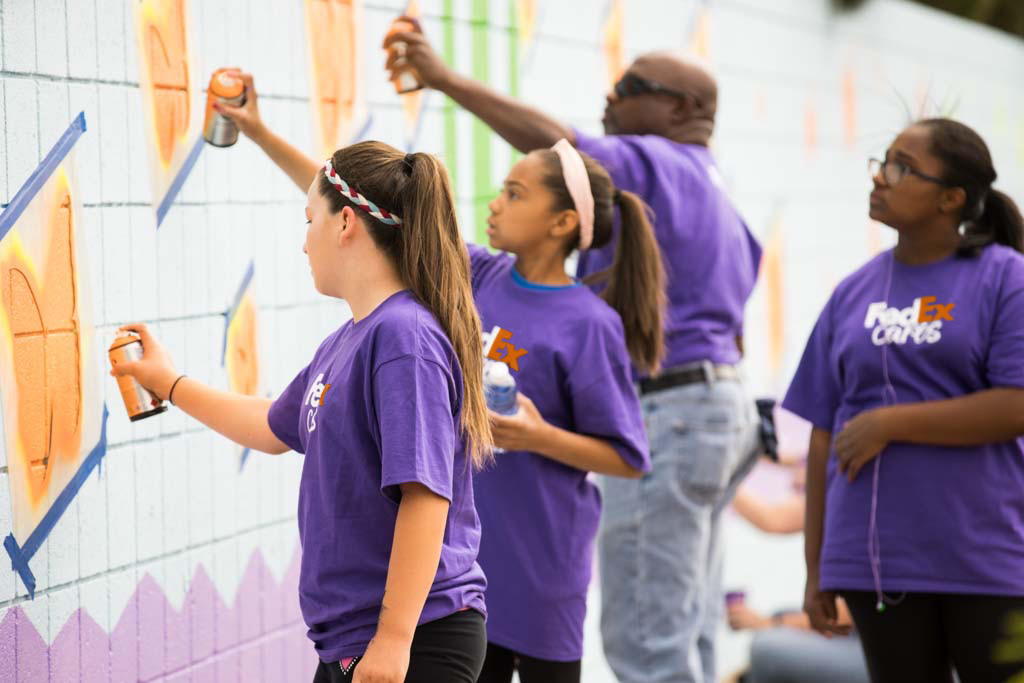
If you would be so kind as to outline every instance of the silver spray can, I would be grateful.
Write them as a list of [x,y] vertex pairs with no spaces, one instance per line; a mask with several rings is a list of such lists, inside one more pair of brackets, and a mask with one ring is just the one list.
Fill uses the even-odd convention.
[[229,118],[218,112],[213,108],[214,102],[236,107],[243,105],[245,101],[245,87],[243,81],[230,73],[225,69],[219,69],[213,73],[209,84],[203,131],[203,137],[209,144],[219,147],[230,147],[237,141],[239,132],[237,126]]

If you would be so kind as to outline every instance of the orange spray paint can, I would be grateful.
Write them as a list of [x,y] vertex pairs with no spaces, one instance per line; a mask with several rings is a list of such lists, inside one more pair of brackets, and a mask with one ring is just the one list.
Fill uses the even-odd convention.
[[[402,94],[413,92],[423,88],[423,84],[412,70],[406,64],[404,56],[407,45],[404,41],[396,41],[389,46],[389,52],[397,54],[398,58],[394,64],[395,78],[391,79],[397,93]],[[399,32],[421,32],[419,25],[407,19],[400,18],[392,22],[387,34],[389,36]]]
[[[136,421],[167,411],[167,407],[162,400],[154,396],[137,382],[133,376],[117,376],[117,382],[131,422]],[[126,332],[117,336],[109,348],[108,354],[112,367],[121,362],[133,362],[143,359],[143,348],[140,338],[134,333]]]
[[236,125],[227,117],[215,110],[213,106],[216,102],[236,107],[241,106],[245,101],[245,86],[241,79],[229,73],[227,69],[218,69],[212,75],[207,91],[207,99],[203,129],[203,137],[209,144],[219,147],[230,147],[237,141],[239,131]]

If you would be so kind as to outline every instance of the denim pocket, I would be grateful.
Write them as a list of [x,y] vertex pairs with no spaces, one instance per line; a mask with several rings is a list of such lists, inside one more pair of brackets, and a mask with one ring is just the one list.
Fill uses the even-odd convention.
[[688,496],[701,504],[713,502],[725,492],[738,461],[744,438],[744,427],[748,418],[737,399],[736,387],[720,384],[710,387],[701,384],[682,387],[678,390],[665,392],[646,404],[645,414],[654,470],[671,469],[671,476]]

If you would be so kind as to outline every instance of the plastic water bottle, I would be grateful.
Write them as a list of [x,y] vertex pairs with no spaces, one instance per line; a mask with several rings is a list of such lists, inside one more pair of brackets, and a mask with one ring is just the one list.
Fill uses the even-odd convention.
[[488,408],[497,413],[504,415],[515,415],[518,411],[516,383],[510,372],[508,365],[503,362],[490,360],[485,363],[484,370],[484,393]]
[[[518,411],[516,383],[510,372],[508,365],[501,361],[486,360],[484,367],[484,391],[486,403],[490,410],[503,415],[515,415]],[[504,453],[505,449],[495,446],[494,453]]]

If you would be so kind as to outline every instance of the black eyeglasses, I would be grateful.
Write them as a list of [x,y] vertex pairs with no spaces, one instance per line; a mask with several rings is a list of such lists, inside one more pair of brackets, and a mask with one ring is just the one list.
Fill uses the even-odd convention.
[[924,180],[945,186],[947,183],[943,179],[923,173],[901,162],[890,160],[881,160],[874,158],[868,159],[868,170],[873,178],[880,173],[887,185],[893,186],[897,184],[909,174],[914,175]]
[[668,87],[655,81],[638,76],[632,73],[625,73],[615,85],[613,89],[617,97],[621,99],[626,97],[650,94],[664,94],[680,98],[691,98],[699,107],[700,99],[693,93]]

